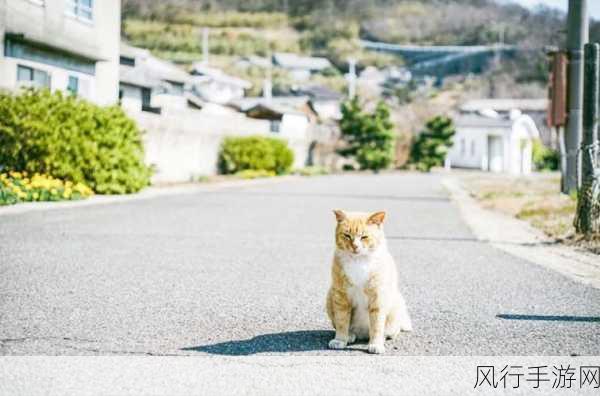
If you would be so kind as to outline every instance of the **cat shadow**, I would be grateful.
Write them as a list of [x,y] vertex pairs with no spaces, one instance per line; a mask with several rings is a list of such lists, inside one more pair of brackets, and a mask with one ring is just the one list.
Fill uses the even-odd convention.
[[267,353],[300,352],[324,350],[328,350],[328,343],[334,336],[334,331],[318,330],[309,330],[305,331],[295,331],[265,334],[248,339],[242,340],[235,340],[213,344],[181,348],[184,351],[189,351],[202,352],[219,355],[243,356],[261,353]]

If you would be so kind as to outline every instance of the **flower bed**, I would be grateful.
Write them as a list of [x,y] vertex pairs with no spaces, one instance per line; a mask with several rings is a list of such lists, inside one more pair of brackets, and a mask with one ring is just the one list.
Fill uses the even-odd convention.
[[15,204],[21,202],[48,201],[77,200],[86,198],[94,194],[90,188],[82,183],[74,183],[54,178],[50,176],[36,173],[29,176],[27,172],[9,172],[5,173],[0,173],[0,205],[6,205]]

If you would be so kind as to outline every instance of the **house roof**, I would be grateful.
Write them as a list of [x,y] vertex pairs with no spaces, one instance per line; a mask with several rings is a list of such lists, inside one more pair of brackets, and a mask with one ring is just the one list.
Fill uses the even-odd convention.
[[240,60],[240,63],[265,68],[269,67],[273,64],[272,63],[269,58],[257,56],[255,55],[252,55],[244,57]]
[[[131,46],[125,43],[121,43],[120,50],[120,55],[125,57],[134,58],[136,62],[134,67],[121,65],[120,72],[125,74],[128,81],[136,81],[135,85],[146,84],[140,86],[156,86],[155,82],[149,80],[162,80],[172,82],[186,84],[190,79],[190,75],[172,63],[155,57],[150,54],[148,50]],[[122,75],[120,74],[120,80],[126,83],[131,83],[122,80]],[[134,76],[134,74],[139,74],[139,76]]]
[[306,110],[310,107],[302,108],[308,103],[309,97],[289,96],[283,97],[274,97],[270,99],[260,97],[244,98],[233,101],[229,105],[253,118],[274,119],[280,119],[285,114],[291,114],[307,116]]
[[505,117],[493,118],[484,116],[476,114],[464,114],[459,116],[455,120],[455,125],[458,127],[483,127],[506,128],[511,129],[514,122],[515,121]]
[[235,86],[244,89],[248,89],[252,87],[252,83],[246,80],[233,76],[227,74],[220,69],[207,66],[201,63],[194,63],[192,71],[192,83],[198,83],[210,81],[215,81]]
[[463,112],[474,112],[489,109],[501,112],[507,112],[514,109],[520,110],[524,112],[533,111],[545,111],[548,107],[548,102],[546,98],[532,99],[518,99],[506,98],[504,99],[480,99],[467,101],[459,108]]
[[151,88],[156,87],[161,85],[161,80],[154,77],[152,75],[145,67],[141,66],[132,67],[128,66],[120,65],[119,68],[119,80],[121,83],[147,88]]
[[320,57],[304,57],[294,53],[275,53],[273,56],[273,60],[275,64],[281,67],[288,69],[320,70],[322,70],[332,66],[330,61],[326,58]]
[[341,94],[327,87],[320,85],[313,85],[311,86],[303,87],[296,90],[297,93],[303,95],[309,96],[311,100],[322,101],[334,101],[341,100],[342,96]]

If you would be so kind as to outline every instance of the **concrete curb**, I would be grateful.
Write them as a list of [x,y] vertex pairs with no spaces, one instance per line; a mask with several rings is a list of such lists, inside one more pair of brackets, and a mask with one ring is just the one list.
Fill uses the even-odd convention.
[[534,228],[528,223],[505,214],[483,208],[461,185],[459,180],[454,177],[447,177],[442,180],[443,186],[448,190],[452,199],[458,206],[463,218],[478,239],[486,242],[503,251],[536,264],[558,272],[571,279],[600,289],[600,261],[595,254],[576,251],[574,248],[556,243],[539,230]]
[[241,188],[295,180],[301,179],[301,176],[296,176],[292,175],[269,178],[246,180],[241,180],[223,181],[211,183],[178,185],[165,187],[149,187],[136,194],[120,195],[97,195],[87,199],[76,201],[42,202],[30,202],[7,206],[0,206],[0,216],[26,213],[36,211],[41,211],[59,209],[65,209],[108,204],[144,200],[165,196],[215,191],[230,188]]

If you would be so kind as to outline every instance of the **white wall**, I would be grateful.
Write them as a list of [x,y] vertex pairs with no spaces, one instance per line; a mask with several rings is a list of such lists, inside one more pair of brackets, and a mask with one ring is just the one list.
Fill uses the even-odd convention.
[[287,141],[295,156],[295,167],[304,166],[308,153],[309,141],[307,137],[295,137],[284,134],[274,134],[270,132],[270,121],[247,118],[242,113],[232,114],[206,114],[202,111],[190,110],[159,115],[146,112],[128,110],[128,114],[136,120],[140,128],[145,131],[144,140],[146,155],[146,163],[156,166],[156,172],[153,177],[153,182],[185,182],[202,175],[211,175],[217,173],[217,160],[221,142],[225,136],[241,136],[257,134],[279,137]]
[[79,80],[79,96],[91,101],[95,101],[97,89],[95,77],[88,74],[71,71],[37,62],[14,58],[2,57],[0,60],[0,87],[9,90],[15,90],[24,84],[17,81],[17,69],[18,65],[25,66],[44,71],[50,75],[50,90],[58,90],[66,92],[69,76],[76,76]]
[[120,90],[122,94],[121,101],[121,107],[126,110],[131,111],[142,111],[142,88],[135,86],[127,84],[120,84]]
[[[451,166],[465,168],[488,170],[488,136],[496,136],[502,140],[502,171],[513,174],[529,174],[532,170],[532,139],[539,136],[532,120],[527,116],[522,116],[514,122],[511,128],[491,127],[464,127],[458,126],[449,155]],[[472,144],[475,151],[472,151]]]
[[[478,169],[487,170],[487,137],[490,133],[484,130],[478,128],[464,127],[457,127],[457,131],[453,139],[453,145],[449,153],[451,165],[455,167]],[[502,132],[500,131],[490,134],[502,136]],[[464,152],[462,149],[464,146]]]

